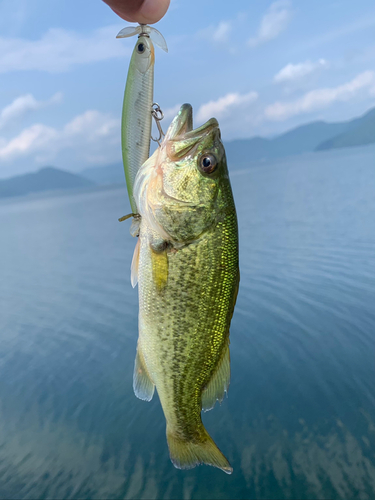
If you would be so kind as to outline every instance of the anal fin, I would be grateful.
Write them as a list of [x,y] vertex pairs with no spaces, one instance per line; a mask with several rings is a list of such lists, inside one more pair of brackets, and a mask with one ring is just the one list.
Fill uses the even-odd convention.
[[202,393],[202,409],[205,411],[209,411],[215,406],[216,400],[222,401],[228,389],[230,381],[230,358],[229,345],[227,345],[216,369],[207,385]]
[[137,397],[142,400],[151,401],[154,393],[155,386],[151,379],[146,366],[142,352],[142,351],[138,343],[136,358],[135,357],[135,362],[133,378],[133,386],[134,392]]

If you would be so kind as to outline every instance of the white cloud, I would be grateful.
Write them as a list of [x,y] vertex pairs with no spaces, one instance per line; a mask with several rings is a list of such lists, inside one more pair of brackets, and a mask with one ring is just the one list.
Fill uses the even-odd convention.
[[328,65],[327,61],[323,59],[320,59],[316,62],[306,61],[303,63],[294,64],[290,63],[281,69],[274,77],[274,81],[277,83],[288,81],[292,81],[297,80],[315,71],[320,68],[327,67]]
[[280,35],[287,27],[291,18],[291,2],[288,0],[278,0],[270,5],[262,19],[256,36],[249,39],[248,43],[252,48],[273,39]]
[[336,101],[347,101],[354,97],[364,88],[373,88],[375,81],[375,71],[365,71],[349,82],[333,88],[324,88],[311,91],[307,93],[297,100],[288,102],[277,102],[265,108],[265,116],[271,120],[284,120],[292,116],[310,112],[319,109],[327,107]]
[[115,38],[118,29],[117,25],[94,30],[90,35],[83,35],[62,29],[51,29],[38,40],[30,40],[18,38],[10,38],[0,37],[0,73],[16,71],[38,70],[53,73],[69,71],[73,66],[114,58],[123,57],[129,54],[132,48]]
[[58,92],[49,99],[45,101],[40,101],[36,100],[32,94],[28,94],[20,96],[14,99],[12,103],[2,109],[0,113],[0,128],[3,128],[18,119],[22,117],[27,113],[31,111],[34,111],[52,104],[56,103],[61,102],[62,98],[62,93]]
[[[196,33],[196,37],[200,42],[204,40],[216,46],[220,46],[220,50],[225,50],[230,52],[234,51],[232,45],[230,42],[230,36],[233,28],[234,22],[233,20],[224,20],[226,21],[221,21],[217,24],[213,25],[205,26],[205,28],[200,30]],[[184,43],[188,42],[184,39]]]
[[197,121],[203,122],[214,116],[218,118],[222,117],[226,114],[232,109],[237,106],[244,105],[248,104],[254,101],[258,98],[258,94],[253,91],[246,94],[230,93],[222,97],[215,101],[210,101],[207,103],[200,106],[197,113]]
[[[164,111],[163,109],[164,118],[166,121],[167,122],[171,121],[176,115],[178,112],[181,106],[182,105],[178,104],[172,107],[168,108],[167,107]],[[163,126],[163,122],[161,122],[162,127]]]
[[115,161],[120,157],[120,120],[114,118],[110,115],[94,110],[89,110],[67,123],[61,130],[41,124],[35,124],[23,130],[19,135],[8,141],[3,138],[0,139],[0,159],[2,163],[10,162],[27,157],[37,158],[43,162],[56,160],[59,154],[68,152],[70,157],[74,157],[74,162],[80,162],[84,165],[88,163],[93,164],[98,164]]
[[230,33],[232,29],[232,23],[228,21],[221,21],[218,26],[217,28],[214,28],[212,38],[215,42],[219,42],[219,43],[228,41],[228,36]]
[[0,149],[0,160],[7,160],[12,159],[29,154],[31,152],[43,149],[52,141],[57,137],[57,130],[42,124],[35,124],[24,130],[17,136],[5,144]]

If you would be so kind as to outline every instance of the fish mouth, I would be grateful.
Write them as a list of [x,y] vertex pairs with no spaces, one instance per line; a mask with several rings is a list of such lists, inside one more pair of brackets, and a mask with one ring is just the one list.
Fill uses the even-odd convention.
[[[203,151],[208,150],[220,139],[220,132],[217,120],[213,118],[193,131],[193,111],[191,104],[183,104],[169,127],[161,145],[138,171],[135,181],[133,191],[139,213],[147,221],[149,226],[166,240],[173,239],[164,228],[159,220],[158,212],[161,207],[184,207],[193,211],[202,205],[197,201],[190,200],[190,194],[188,190],[181,195],[174,192],[165,175],[169,168],[173,168],[168,161],[168,159],[178,166],[184,166],[183,158],[187,157],[186,165],[194,164],[194,158]],[[180,170],[176,169],[177,181],[183,179],[185,169],[181,168]]]
[[179,160],[188,154],[192,154],[192,150],[200,143],[207,142],[208,138],[217,135],[220,137],[219,125],[216,119],[212,118],[199,127],[193,130],[193,112],[191,104],[183,104],[169,127],[164,140],[167,146],[167,153],[170,159],[175,160]]
[[193,127],[193,110],[191,105],[186,103],[182,105],[176,116],[173,120],[167,132],[166,139],[168,140],[172,140],[179,136],[183,135],[187,132],[192,131]]

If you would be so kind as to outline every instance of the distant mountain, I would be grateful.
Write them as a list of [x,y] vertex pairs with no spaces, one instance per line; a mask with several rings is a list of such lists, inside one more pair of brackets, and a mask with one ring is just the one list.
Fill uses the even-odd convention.
[[113,164],[105,167],[96,167],[88,168],[80,172],[79,174],[97,184],[105,185],[106,184],[112,184],[125,183],[125,176],[122,162],[117,164]]
[[8,179],[0,180],[0,198],[25,195],[31,193],[53,190],[58,190],[89,187],[93,185],[93,182],[79,175],[74,174],[52,167],[45,167],[36,172],[17,176]]
[[346,130],[348,126],[347,123],[334,123],[330,124],[322,121],[318,121],[297,127],[272,139],[267,139],[259,137],[248,139],[236,140],[228,142],[225,145],[228,162],[231,166],[240,165],[243,163],[247,164],[251,161],[256,161],[266,159],[270,159],[293,155],[314,150],[322,141],[332,137]]
[[297,127],[271,139],[266,139],[258,137],[227,142],[225,145],[228,162],[232,168],[246,166],[252,161],[266,160],[336,147],[347,147],[375,142],[375,108],[360,117],[346,122],[332,123],[327,123],[323,121],[318,121]]
[[[225,142],[225,146],[228,163],[231,169],[239,169],[248,167],[251,162],[274,159],[331,148],[355,146],[375,142],[375,107],[364,115],[346,122],[328,123],[321,121],[312,122],[295,128],[273,138],[256,137],[248,139],[242,139]],[[122,163],[112,165],[86,169],[80,172],[82,176],[98,184],[104,184],[125,183],[125,180]]]
[[375,143],[375,108],[373,108],[363,116],[357,119],[352,121],[352,125],[349,130],[347,130],[337,135],[330,139],[323,142],[317,146],[316,151],[325,150],[336,148],[341,148],[365,145]]

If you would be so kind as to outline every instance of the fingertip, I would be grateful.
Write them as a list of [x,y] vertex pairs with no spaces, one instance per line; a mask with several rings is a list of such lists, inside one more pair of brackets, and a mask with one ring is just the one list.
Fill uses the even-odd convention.
[[148,24],[152,24],[158,22],[166,13],[168,9],[170,4],[170,0],[157,0],[159,1],[151,0],[144,0],[144,1],[136,17],[139,23]]
[[120,11],[113,7],[110,8],[118,15],[118,16],[126,21],[131,22],[138,22],[133,17],[126,13],[124,13],[121,11]]
[[119,17],[129,22],[137,22],[137,18],[136,14],[140,9],[144,0],[103,0]]

